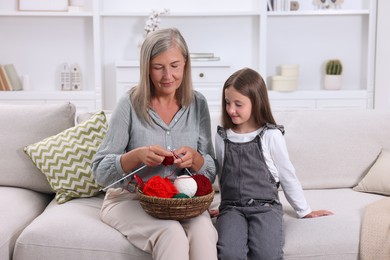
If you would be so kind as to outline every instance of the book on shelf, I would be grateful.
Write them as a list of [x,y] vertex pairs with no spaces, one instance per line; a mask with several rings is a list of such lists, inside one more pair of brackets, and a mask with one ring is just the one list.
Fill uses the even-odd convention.
[[0,75],[0,91],[2,91],[7,90],[5,88],[5,84],[4,84],[1,74]]
[[219,61],[220,59],[219,57],[215,57],[214,54],[215,53],[190,53],[190,57],[192,61]]
[[0,65],[0,76],[3,83],[3,87],[5,91],[9,91],[13,90],[12,87],[12,86],[6,72],[4,65]]
[[15,64],[7,64],[3,66],[6,72],[6,74],[10,82],[12,89],[12,90],[17,91],[23,90],[23,86],[20,78],[18,74],[14,65]]

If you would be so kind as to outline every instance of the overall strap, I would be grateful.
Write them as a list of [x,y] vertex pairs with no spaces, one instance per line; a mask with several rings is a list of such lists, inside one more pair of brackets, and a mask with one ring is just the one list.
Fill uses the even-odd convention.
[[[261,137],[263,136],[265,131],[269,129],[276,129],[280,130],[283,135],[285,134],[284,126],[282,125],[277,125],[268,123],[267,122],[260,133],[259,132],[259,137]],[[225,140],[227,139],[227,135],[226,131],[223,127],[218,125],[217,129],[217,133]]]
[[282,125],[277,125],[269,123],[266,123],[262,130],[259,134],[260,138],[261,137],[263,136],[265,131],[269,129],[276,129],[280,130],[283,135],[285,134],[284,126]]
[[217,133],[223,138],[224,142],[227,138],[226,130],[221,126],[218,125],[217,129]]

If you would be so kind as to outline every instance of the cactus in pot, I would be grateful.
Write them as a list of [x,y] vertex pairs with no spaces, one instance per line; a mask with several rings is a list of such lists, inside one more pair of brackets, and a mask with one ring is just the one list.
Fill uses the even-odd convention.
[[342,73],[343,68],[341,63],[340,60],[336,59],[332,60],[328,60],[326,64],[325,71],[327,75],[341,75]]
[[341,89],[342,82],[342,78],[341,75],[343,71],[343,67],[341,61],[337,59],[331,59],[326,62],[325,67],[324,88],[324,89],[329,90],[337,90]]

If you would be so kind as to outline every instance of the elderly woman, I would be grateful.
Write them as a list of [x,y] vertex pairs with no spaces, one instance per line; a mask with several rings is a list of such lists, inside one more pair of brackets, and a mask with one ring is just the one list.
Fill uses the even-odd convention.
[[[136,174],[145,181],[153,176],[158,175],[165,177],[172,174],[177,176],[183,174],[185,169],[205,175],[213,183],[216,175],[216,163],[211,139],[210,118],[207,103],[203,95],[193,90],[191,76],[191,66],[187,44],[179,31],[174,28],[157,30],[148,34],[141,48],[140,83],[121,98],[112,114],[108,131],[94,159],[93,166],[94,175],[99,184],[106,186],[117,181],[127,174],[145,165],[147,166]],[[217,259],[216,247],[217,234],[207,211],[197,217],[181,221],[155,219],[143,211],[134,193],[128,188],[129,180],[126,180],[107,190],[101,211],[101,220],[121,232],[136,247],[152,254],[153,259],[183,260],[187,259],[198,260]],[[181,157],[175,159],[172,166],[165,166],[161,164],[165,158],[172,155],[172,150]]]

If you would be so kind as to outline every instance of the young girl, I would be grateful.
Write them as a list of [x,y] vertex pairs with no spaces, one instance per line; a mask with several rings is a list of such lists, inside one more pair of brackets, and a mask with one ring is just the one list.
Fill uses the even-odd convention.
[[253,259],[260,260],[283,259],[283,246],[284,242],[282,205],[279,201],[278,188],[280,184],[288,201],[296,211],[299,217],[304,218],[318,217],[333,214],[326,210],[312,211],[306,201],[300,184],[295,174],[295,170],[289,158],[287,149],[283,135],[284,131],[283,127],[276,124],[272,114],[268,98],[267,89],[263,79],[255,70],[244,68],[231,75],[224,84],[222,96],[222,127],[219,126],[215,142],[217,159],[220,167],[218,172],[220,181],[221,201],[216,226],[219,236],[217,246],[219,259],[225,260],[230,259]]

